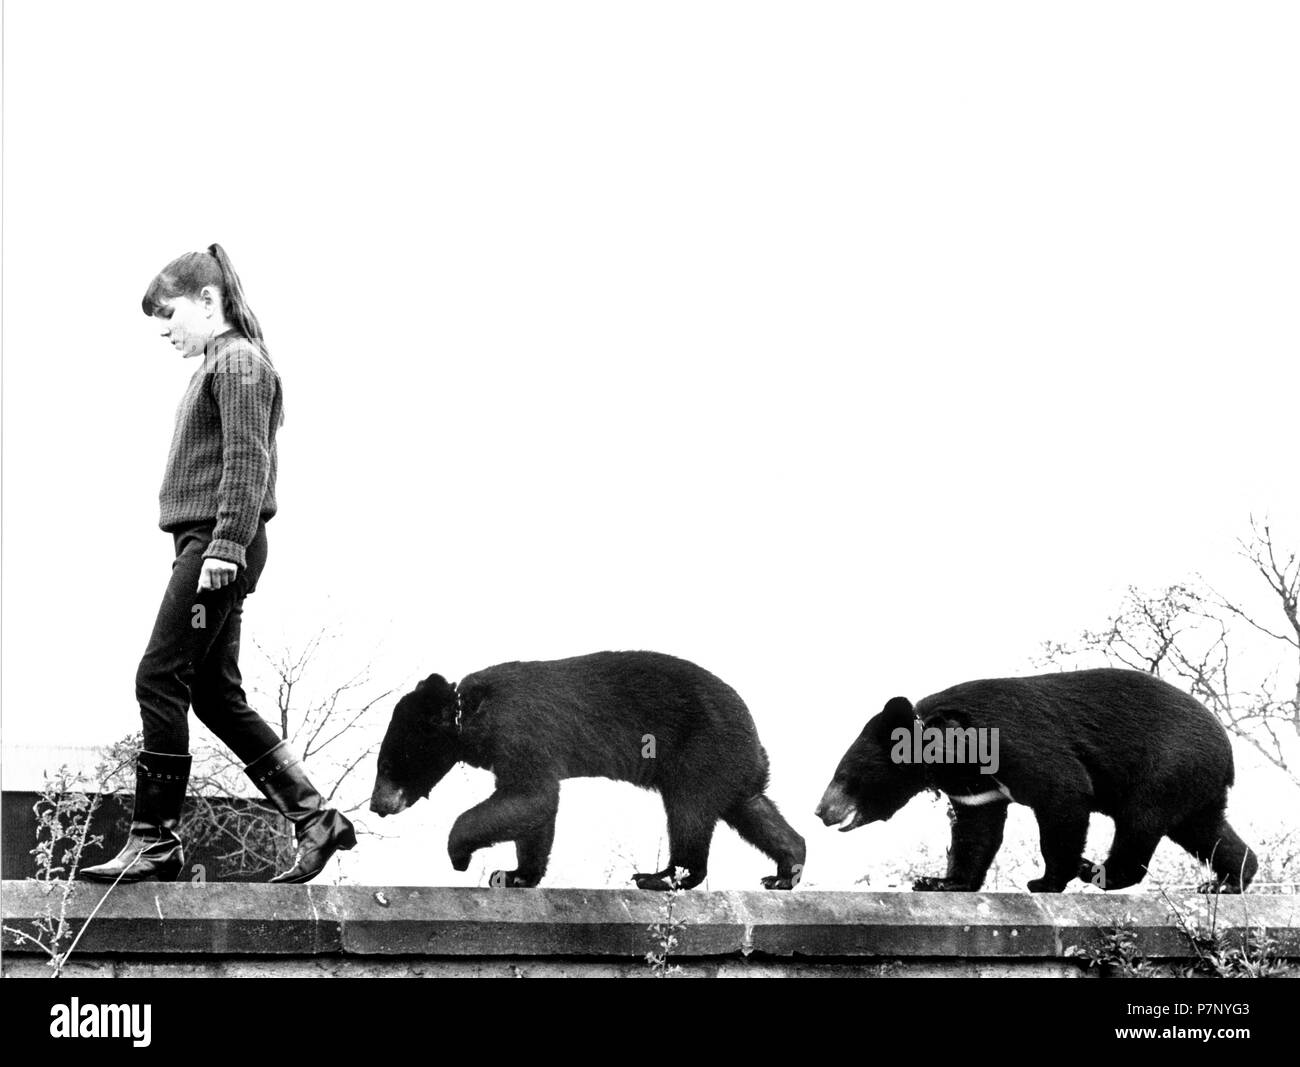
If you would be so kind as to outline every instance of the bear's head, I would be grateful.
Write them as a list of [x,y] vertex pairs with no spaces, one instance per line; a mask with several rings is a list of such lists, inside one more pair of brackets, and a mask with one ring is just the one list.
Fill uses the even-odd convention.
[[379,751],[376,778],[370,806],[372,811],[382,816],[399,813],[426,795],[462,757],[457,718],[457,696],[455,687],[438,674],[432,674],[397,702]]
[[916,764],[895,762],[891,757],[894,732],[902,727],[910,731],[914,717],[913,705],[905,698],[896,696],[886,704],[882,712],[869,720],[858,737],[842,758],[815,812],[826,826],[839,824],[840,831],[847,831],[870,822],[888,819],[925,787],[923,773]]

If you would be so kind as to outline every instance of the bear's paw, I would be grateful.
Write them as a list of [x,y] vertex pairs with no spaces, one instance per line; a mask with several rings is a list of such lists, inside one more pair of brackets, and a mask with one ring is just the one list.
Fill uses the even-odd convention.
[[798,885],[802,876],[803,864],[794,864],[789,875],[779,874],[765,877],[761,879],[761,886],[767,890],[792,890]]
[[489,886],[494,889],[507,888],[532,888],[536,886],[538,880],[523,876],[516,870],[509,871],[503,870],[494,870],[489,879]]

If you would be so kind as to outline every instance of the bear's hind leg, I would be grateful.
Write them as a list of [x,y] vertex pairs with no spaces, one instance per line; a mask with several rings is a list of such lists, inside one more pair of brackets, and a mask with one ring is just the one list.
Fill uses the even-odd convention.
[[1209,864],[1216,877],[1215,881],[1205,883],[1199,887],[1201,892],[1239,893],[1249,886],[1259,866],[1256,854],[1237,834],[1223,816],[1222,806],[1214,806],[1193,816],[1169,831],[1169,837],[1203,863]]
[[466,871],[474,851],[494,844],[528,837],[554,821],[558,806],[559,782],[542,782],[530,786],[526,791],[508,790],[500,787],[487,799],[462,813],[453,824],[448,841],[448,852],[453,868],[459,871]]
[[1002,842],[1009,804],[1004,801],[973,805],[952,801],[951,844],[949,849],[947,874],[943,878],[923,877],[913,883],[913,891],[978,891]]
[[793,889],[801,877],[806,857],[806,845],[804,839],[788,824],[772,801],[763,793],[735,804],[723,814],[723,819],[746,841],[777,862],[777,875],[764,877],[761,884],[767,889]]
[[1099,865],[1086,860],[1081,861],[1078,874],[1079,878],[1107,891],[1126,888],[1142,882],[1153,854],[1163,834],[1159,830],[1149,826],[1135,825],[1121,817],[1116,819],[1116,829],[1110,852],[1105,861]]
[[1045,863],[1045,875],[1026,884],[1030,892],[1061,892],[1079,873],[1082,866],[1082,853],[1086,842],[1090,810],[1082,801],[1035,809],[1040,835],[1040,847]]
[[677,883],[678,888],[690,889],[702,882],[707,874],[707,861],[717,816],[701,813],[701,805],[681,797],[664,798],[667,811],[670,855],[667,868],[661,872],[633,874],[633,880],[639,890],[666,891],[672,888],[672,880],[678,867],[687,872]]

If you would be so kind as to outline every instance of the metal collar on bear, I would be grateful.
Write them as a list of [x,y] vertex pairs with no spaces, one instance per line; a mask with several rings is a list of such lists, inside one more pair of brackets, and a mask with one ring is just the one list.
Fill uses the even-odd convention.
[[[930,763],[921,762],[924,788],[944,795],[954,804],[965,807],[973,807],[1001,801],[1015,802],[1008,788],[994,776],[989,777],[995,788],[975,793],[955,794],[946,791],[938,783],[937,771]],[[928,725],[919,714],[914,714],[914,720],[924,728]]]
[[458,683],[457,686],[453,687],[455,696],[455,709],[453,722],[454,728],[458,734],[461,730],[464,711],[463,698]]

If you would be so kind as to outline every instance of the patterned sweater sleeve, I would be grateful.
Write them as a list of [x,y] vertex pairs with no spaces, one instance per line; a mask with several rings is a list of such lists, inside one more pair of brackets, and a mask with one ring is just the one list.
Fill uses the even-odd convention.
[[203,558],[216,558],[246,567],[245,550],[256,534],[271,468],[271,423],[280,387],[275,369],[247,344],[230,345],[217,359],[210,378],[210,388],[220,414],[222,442],[222,471],[217,492],[217,516],[212,538]]

